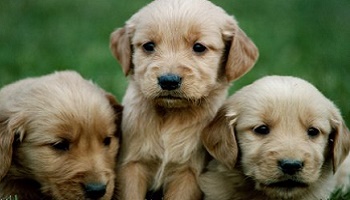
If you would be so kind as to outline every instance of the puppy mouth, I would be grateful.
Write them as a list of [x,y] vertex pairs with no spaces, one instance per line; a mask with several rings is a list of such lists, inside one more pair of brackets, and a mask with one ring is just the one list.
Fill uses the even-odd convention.
[[303,188],[308,187],[308,184],[307,183],[295,180],[293,180],[289,179],[289,180],[280,181],[267,184],[266,186],[268,187],[281,188]]
[[193,105],[195,105],[195,101],[192,101],[185,97],[180,94],[181,95],[173,94],[163,94],[158,96],[154,99],[156,104],[156,105],[167,108],[182,108],[187,107]]
[[178,96],[170,95],[165,95],[157,97],[160,99],[169,100],[181,100],[185,98],[183,98]]

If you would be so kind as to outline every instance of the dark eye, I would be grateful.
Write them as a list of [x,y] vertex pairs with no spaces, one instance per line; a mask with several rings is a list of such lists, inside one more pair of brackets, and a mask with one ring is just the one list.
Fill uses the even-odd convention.
[[195,43],[193,46],[193,51],[197,53],[202,53],[206,51],[207,49],[205,46],[199,43]]
[[253,129],[254,132],[262,135],[265,135],[270,133],[269,127],[265,125],[261,125]]
[[307,130],[307,134],[311,137],[314,137],[319,135],[320,132],[317,128],[311,127]]
[[68,140],[63,140],[52,144],[51,146],[56,150],[63,151],[68,151],[70,146],[70,144]]
[[144,51],[149,52],[154,52],[155,48],[155,43],[153,42],[148,42],[142,45],[142,46],[144,50]]
[[106,137],[103,141],[103,142],[105,146],[109,146],[111,142],[111,137]]

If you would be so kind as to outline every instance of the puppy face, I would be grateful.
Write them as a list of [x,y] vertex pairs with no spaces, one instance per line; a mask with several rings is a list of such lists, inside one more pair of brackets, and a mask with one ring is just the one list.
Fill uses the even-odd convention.
[[[244,174],[254,180],[256,189],[264,192],[269,196],[275,198],[295,198],[316,185],[332,172],[332,160],[334,172],[349,152],[350,134],[345,126],[337,108],[316,89],[311,84],[296,78],[275,76],[264,78],[237,92],[228,102],[221,111],[226,117],[226,123],[231,125],[225,125],[224,134],[217,132],[215,137],[207,132],[203,134],[204,143],[211,154],[229,168],[232,168],[236,160],[238,147],[240,156],[239,163]],[[219,127],[212,124],[205,130],[211,132]],[[219,152],[227,151],[230,157],[223,157]],[[234,142],[228,145],[222,142],[227,139]],[[213,147],[213,141],[217,146]],[[216,138],[222,136],[221,140]]]
[[329,140],[329,136],[332,132],[332,114],[321,107],[329,107],[323,101],[321,106],[316,102],[307,98],[297,95],[296,97],[290,96],[283,96],[275,97],[259,102],[262,103],[253,109],[245,110],[244,107],[237,120],[236,131],[236,135],[241,153],[241,161],[243,172],[248,176],[253,178],[256,182],[256,189],[263,190],[270,196],[283,196],[290,197],[297,194],[302,194],[302,190],[306,189],[311,184],[316,183],[322,174],[322,168],[330,168],[330,165],[324,165],[326,158],[330,157]]
[[250,70],[257,58],[258,54],[256,47],[238,26],[235,20],[220,8],[205,0],[186,1],[182,0],[163,0],[154,1],[134,15],[126,24],[125,28],[117,29],[111,36],[111,48],[114,55],[120,62],[126,74],[131,73],[132,79],[141,93],[147,98],[159,105],[166,107],[185,107],[197,102],[206,97],[215,89],[220,87],[220,83],[229,82],[238,78]]
[[[5,151],[3,156],[10,156],[11,165],[9,162],[8,174],[3,180],[15,178],[32,180],[38,184],[42,193],[54,199],[111,199],[114,187],[114,172],[115,160],[119,145],[119,141],[117,133],[117,123],[120,119],[121,108],[115,101],[113,97],[107,94],[89,82],[84,80],[76,74],[66,72],[56,74],[36,81],[37,86],[30,90],[30,94],[23,94],[17,91],[19,99],[15,99],[13,106],[21,105],[20,112],[8,116],[6,128],[9,132],[2,132],[2,137],[9,138],[13,135],[12,156]],[[25,98],[26,104],[22,106],[20,100]],[[26,85],[25,81],[19,88]],[[7,108],[8,112],[14,108]]]

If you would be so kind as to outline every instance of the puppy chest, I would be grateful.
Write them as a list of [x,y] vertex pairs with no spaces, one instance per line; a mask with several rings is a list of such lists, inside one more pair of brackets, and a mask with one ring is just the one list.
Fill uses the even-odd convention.
[[181,163],[188,161],[195,153],[199,149],[200,143],[199,133],[195,132],[178,131],[164,130],[157,133],[155,137],[147,137],[144,142],[142,146],[143,152],[148,152],[151,157],[155,156],[164,162],[168,162]]

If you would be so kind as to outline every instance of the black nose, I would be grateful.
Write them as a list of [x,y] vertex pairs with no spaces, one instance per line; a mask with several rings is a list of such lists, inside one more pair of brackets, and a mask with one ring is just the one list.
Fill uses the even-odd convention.
[[173,74],[165,74],[167,75],[163,75],[159,77],[158,78],[158,83],[160,87],[164,90],[173,90],[178,89],[181,85],[182,78],[180,76]]
[[303,168],[303,164],[304,165],[302,161],[289,159],[283,159],[278,161],[278,165],[281,171],[286,174],[293,175],[297,172],[301,170]]
[[96,199],[100,198],[104,196],[106,192],[106,186],[105,184],[97,183],[88,183],[83,186],[84,188],[86,198],[92,199]]

